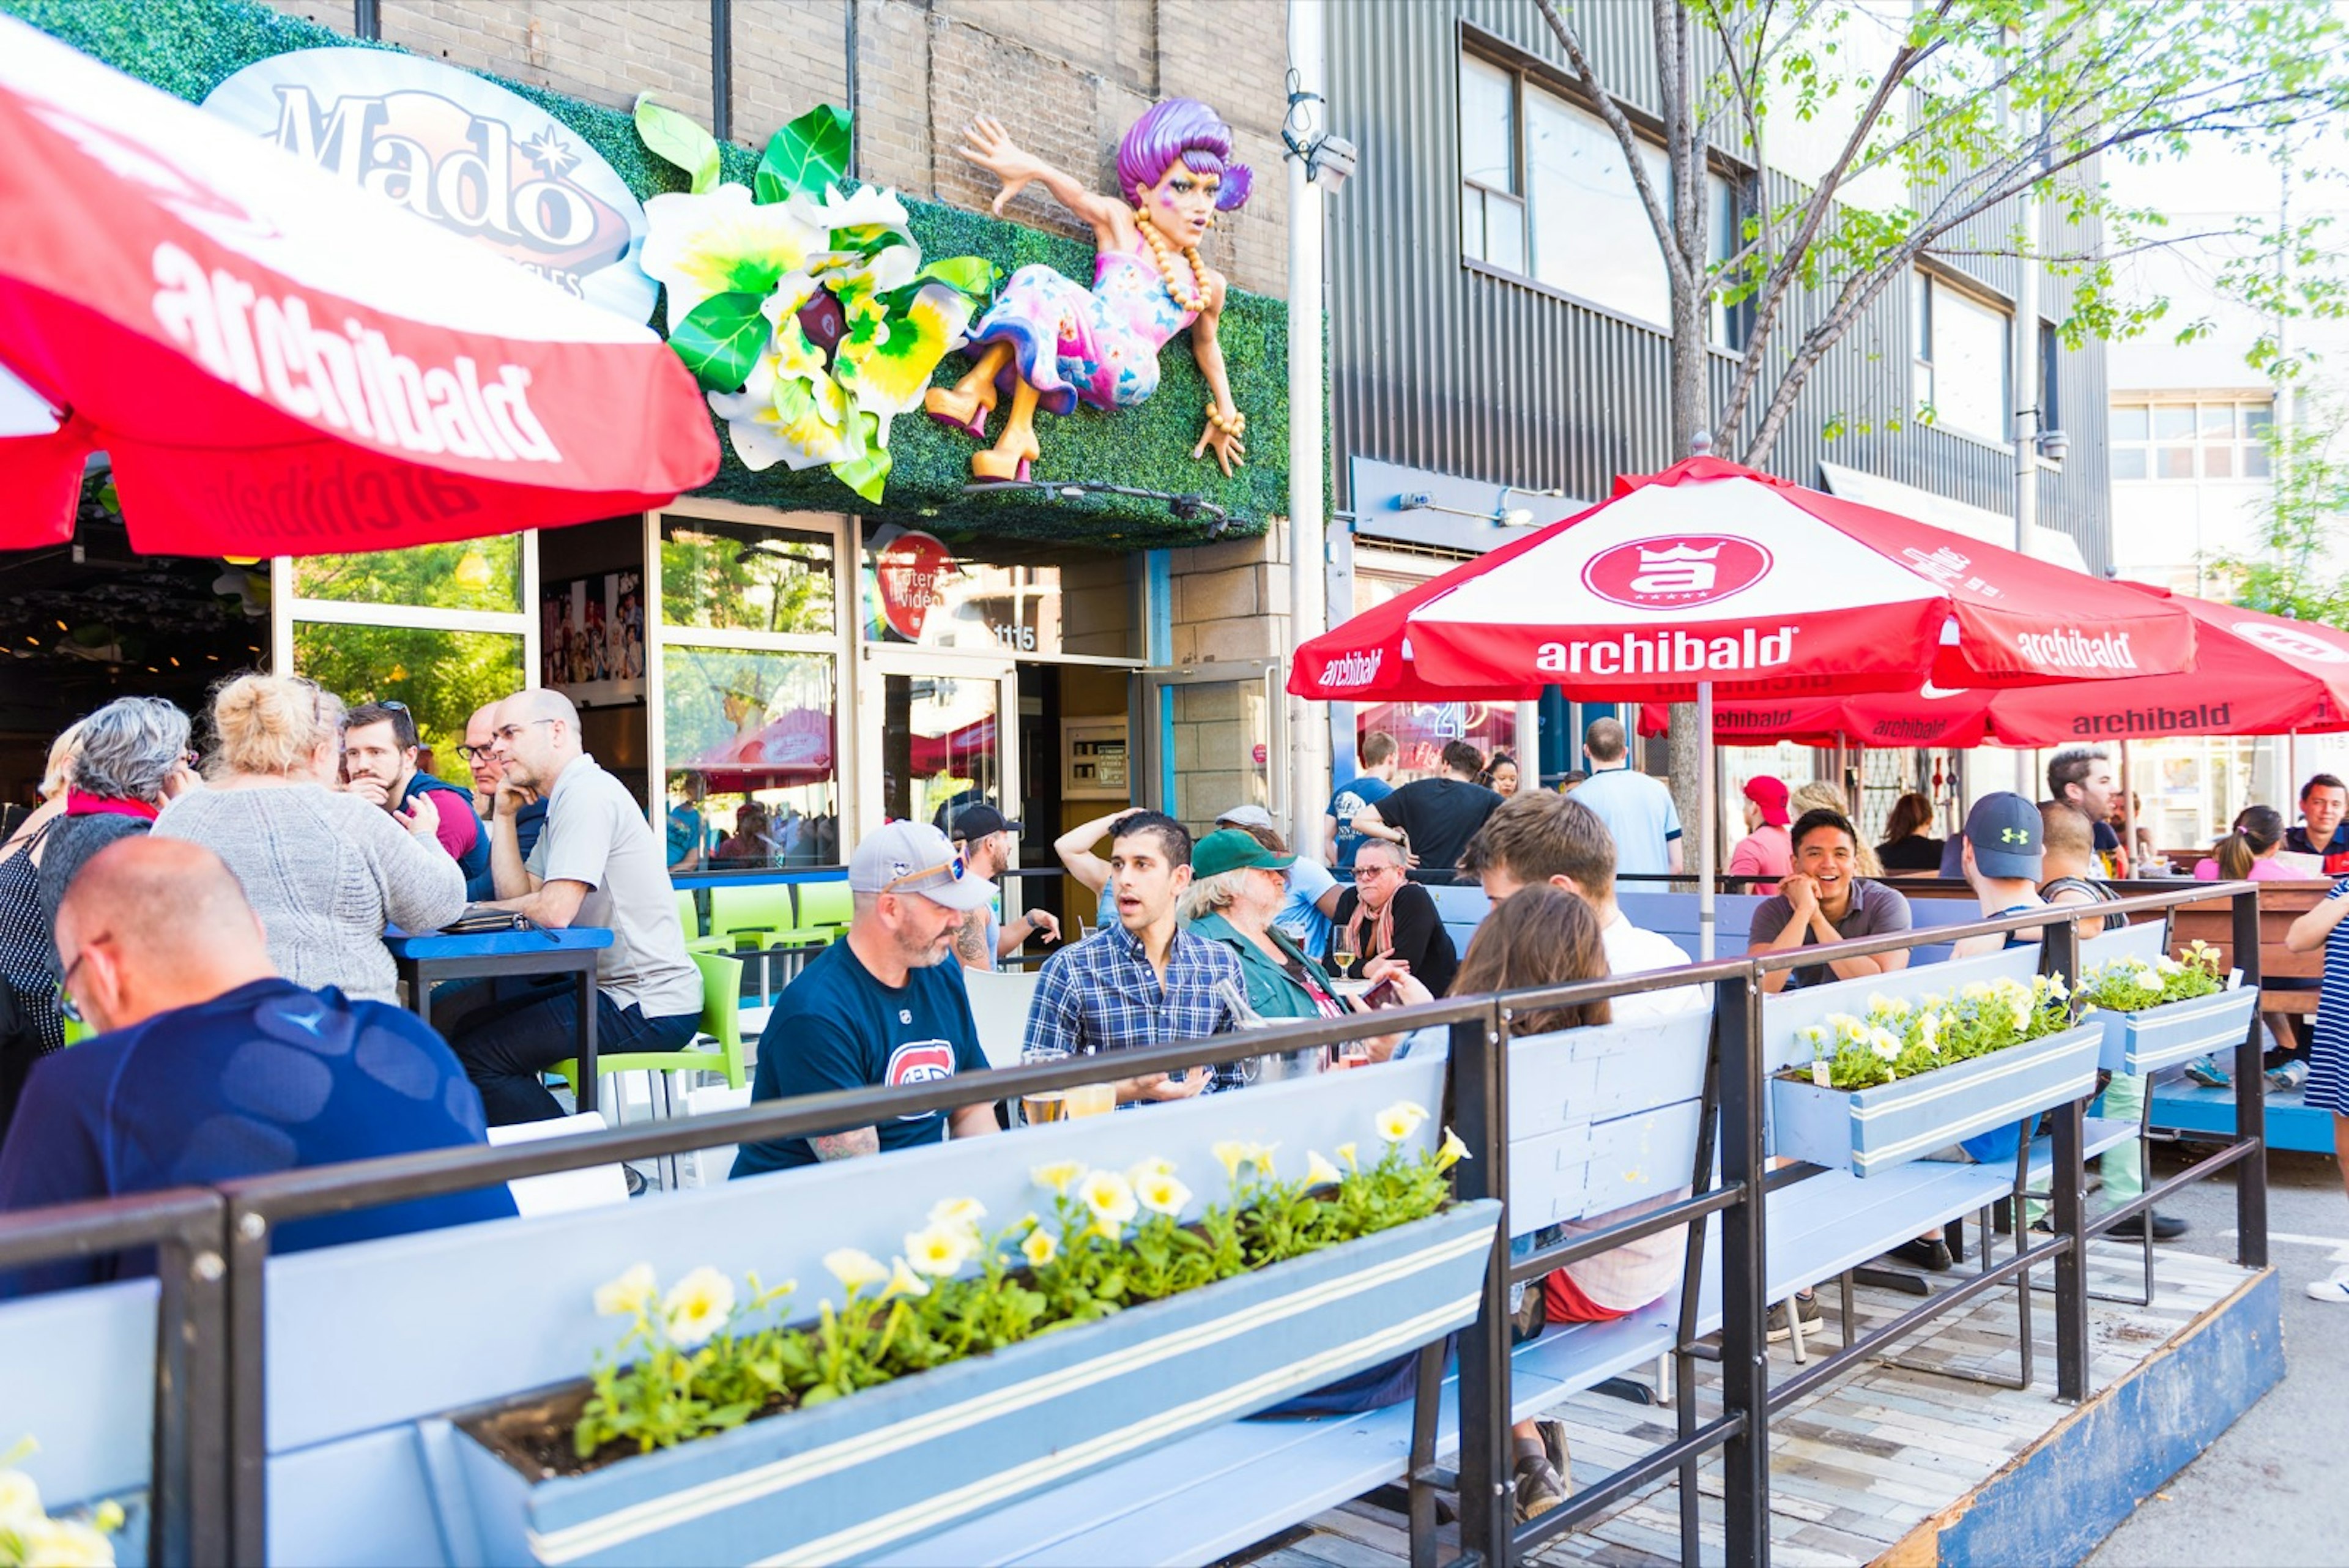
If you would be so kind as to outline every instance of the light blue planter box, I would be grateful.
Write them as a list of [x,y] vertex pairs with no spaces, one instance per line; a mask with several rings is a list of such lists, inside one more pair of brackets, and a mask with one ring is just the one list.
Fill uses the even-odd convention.
[[1437,1339],[1474,1319],[1500,1206],[1489,1200],[1460,1204],[1433,1218],[845,1397],[578,1476],[533,1480],[459,1430],[455,1440],[486,1561],[494,1563],[695,1564],[833,1563],[864,1559],[1221,1422],[1247,1416]]
[[1776,1154],[1866,1176],[1901,1166],[1964,1138],[2017,1122],[2033,1114],[2092,1094],[2105,1030],[2092,1020],[2087,1024],[1914,1077],[1855,1092],[1781,1077],[1772,1079],[1774,1147]]
[[2099,1065],[2110,1071],[2140,1075],[2185,1063],[2211,1053],[2230,1053],[2245,1039],[2258,1000],[2257,989],[2244,987],[2136,1012],[2099,1011],[2089,1022],[2101,1023],[2104,1033]]

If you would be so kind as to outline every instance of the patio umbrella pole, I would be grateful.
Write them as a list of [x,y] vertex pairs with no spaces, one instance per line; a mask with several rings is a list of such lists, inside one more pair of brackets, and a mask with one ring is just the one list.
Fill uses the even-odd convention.
[[1699,924],[1700,962],[1710,961],[1715,955],[1715,874],[1716,792],[1712,785],[1716,764],[1713,734],[1713,686],[1710,680],[1700,680],[1695,688],[1700,753],[1700,788],[1698,832]]

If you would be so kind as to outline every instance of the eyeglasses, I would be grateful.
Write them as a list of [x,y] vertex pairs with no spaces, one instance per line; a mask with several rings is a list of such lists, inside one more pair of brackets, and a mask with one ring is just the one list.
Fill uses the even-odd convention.
[[407,704],[394,700],[378,700],[373,705],[392,711],[404,712],[410,711]]
[[478,745],[460,743],[455,749],[459,757],[470,764],[489,758],[492,753],[492,744],[488,743]]
[[56,985],[56,1008],[61,1017],[75,1023],[84,1023],[88,1022],[70,994],[69,987],[74,974],[88,956],[88,949],[85,946],[65,971]]
[[1402,875],[1402,867],[1381,862],[1374,862],[1365,865],[1358,862],[1355,870],[1355,879],[1358,883],[1363,880],[1385,877],[1389,875]]
[[949,884],[961,880],[967,873],[967,865],[963,856],[957,852],[949,861],[895,877],[885,884],[879,891],[885,893],[900,890],[919,892],[921,886],[942,875],[946,877]]

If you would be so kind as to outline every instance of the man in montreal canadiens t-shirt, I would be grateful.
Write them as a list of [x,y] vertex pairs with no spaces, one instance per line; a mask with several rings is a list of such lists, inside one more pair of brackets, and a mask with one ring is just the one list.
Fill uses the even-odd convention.
[[[851,859],[849,880],[855,908],[848,933],[812,961],[786,990],[761,1037],[752,1099],[769,1101],[853,1089],[919,1084],[988,1068],[952,945],[967,911],[988,905],[995,890],[990,881],[970,875],[947,837],[929,823],[896,822],[864,838]],[[741,1145],[731,1175],[738,1177],[944,1141],[997,1130],[993,1106],[982,1092],[968,1106],[812,1136]]]

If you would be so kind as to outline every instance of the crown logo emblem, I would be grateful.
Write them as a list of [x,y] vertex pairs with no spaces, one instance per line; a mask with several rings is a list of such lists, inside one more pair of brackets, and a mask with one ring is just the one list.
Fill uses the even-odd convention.
[[1700,550],[1683,540],[1659,550],[1642,545],[1638,550],[1640,571],[1629,585],[1635,593],[1661,596],[1702,594],[1712,591],[1717,581],[1720,545]]

